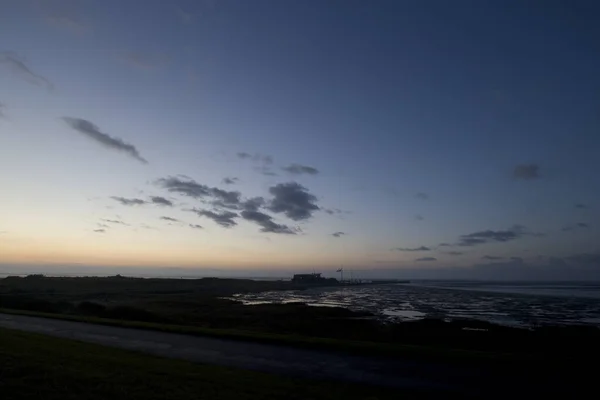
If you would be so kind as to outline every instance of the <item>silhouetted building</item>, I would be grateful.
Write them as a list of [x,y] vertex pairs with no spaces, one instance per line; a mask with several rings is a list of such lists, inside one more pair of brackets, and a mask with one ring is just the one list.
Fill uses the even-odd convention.
[[292,279],[292,282],[296,283],[309,284],[335,284],[339,282],[334,278],[323,278],[320,273],[312,273],[310,274],[295,274]]

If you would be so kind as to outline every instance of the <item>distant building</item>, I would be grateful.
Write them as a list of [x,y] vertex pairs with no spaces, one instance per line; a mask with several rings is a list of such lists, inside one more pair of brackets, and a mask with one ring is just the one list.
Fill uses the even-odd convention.
[[333,278],[323,278],[320,273],[313,273],[309,274],[295,274],[292,279],[292,282],[296,283],[307,284],[333,284],[337,283],[337,280]]

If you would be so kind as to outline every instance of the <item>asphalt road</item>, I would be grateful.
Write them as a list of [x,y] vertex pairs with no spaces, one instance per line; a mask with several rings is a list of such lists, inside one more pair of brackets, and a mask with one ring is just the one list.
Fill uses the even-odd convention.
[[299,377],[346,381],[392,387],[438,389],[445,391],[476,391],[485,373],[478,369],[461,369],[448,366],[372,357],[348,355],[339,353],[295,348],[284,346],[215,338],[191,336],[154,331],[116,327],[17,315],[0,314],[0,327],[45,334],[53,336],[142,352],[160,356],[186,360],[194,362],[240,368]]

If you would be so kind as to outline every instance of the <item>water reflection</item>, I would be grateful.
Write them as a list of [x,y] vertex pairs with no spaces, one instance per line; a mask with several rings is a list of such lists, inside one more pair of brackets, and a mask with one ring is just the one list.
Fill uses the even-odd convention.
[[527,292],[527,288],[519,287],[506,293],[496,285],[488,291],[480,285],[475,288],[458,286],[394,285],[369,286],[334,288],[317,288],[301,291],[269,292],[254,294],[237,295],[233,298],[249,305],[271,303],[301,302],[313,306],[332,307],[337,306],[359,311],[368,311],[385,320],[398,321],[408,321],[428,317],[450,319],[472,318],[510,326],[533,326],[551,324],[583,324],[600,326],[600,298],[588,294],[592,292],[598,294],[597,288],[583,288],[586,296],[574,297],[579,287],[569,286],[570,294],[557,296],[541,295],[539,291],[556,293],[559,289],[552,287],[534,287]]

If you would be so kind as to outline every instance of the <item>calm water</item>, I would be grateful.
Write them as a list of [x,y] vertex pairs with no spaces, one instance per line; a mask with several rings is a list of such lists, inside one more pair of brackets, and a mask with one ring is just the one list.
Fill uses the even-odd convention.
[[554,324],[582,324],[600,326],[600,283],[589,284],[575,283],[501,283],[433,281],[424,281],[408,284],[400,284],[334,288],[318,288],[302,291],[270,292],[234,296],[246,304],[302,302],[315,306],[340,306],[355,310],[367,310],[387,320],[413,320],[428,317],[451,319],[472,318],[510,326],[532,326]]

